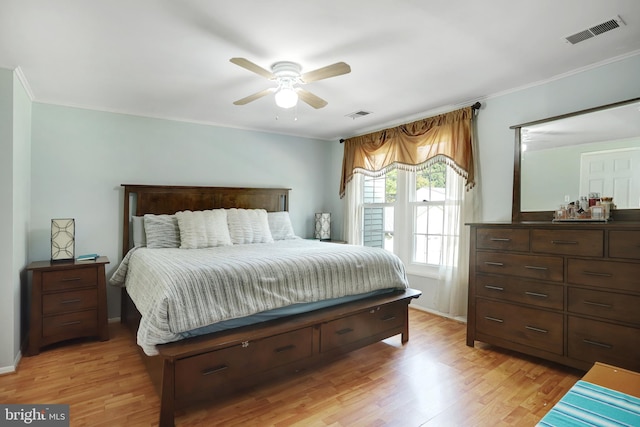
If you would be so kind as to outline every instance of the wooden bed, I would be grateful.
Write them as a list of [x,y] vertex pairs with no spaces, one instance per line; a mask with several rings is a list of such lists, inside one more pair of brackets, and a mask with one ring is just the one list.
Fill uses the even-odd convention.
[[[297,372],[345,353],[399,334],[403,344],[409,340],[408,317],[408,306],[413,298],[418,298],[421,292],[411,289],[399,291],[249,326],[214,333],[158,346],[158,356],[148,356],[139,350],[161,399],[159,426],[174,426],[175,410],[195,401],[210,399],[278,377]],[[171,214],[183,210],[201,210],[221,208],[265,209],[270,212],[288,210],[289,189],[137,185],[124,185],[123,219],[123,258],[130,248],[130,219],[132,215],[157,214]],[[135,334],[140,320],[140,314],[123,287],[122,292],[121,319]]]

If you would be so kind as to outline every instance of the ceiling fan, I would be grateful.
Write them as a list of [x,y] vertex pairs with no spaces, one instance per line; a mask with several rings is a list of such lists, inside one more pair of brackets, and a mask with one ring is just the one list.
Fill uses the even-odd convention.
[[300,87],[300,85],[349,73],[351,69],[347,63],[340,62],[308,72],[302,73],[302,68],[298,63],[287,61],[282,61],[274,63],[269,71],[244,58],[231,58],[230,62],[277,83],[277,87],[269,88],[235,101],[234,105],[243,105],[275,92],[275,103],[282,108],[290,108],[296,105],[299,99],[316,109],[322,108],[328,104],[325,100]]

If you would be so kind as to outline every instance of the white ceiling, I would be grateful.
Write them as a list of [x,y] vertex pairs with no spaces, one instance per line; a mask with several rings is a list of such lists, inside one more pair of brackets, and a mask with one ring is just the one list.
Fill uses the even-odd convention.
[[[423,118],[425,113],[472,104],[486,97],[622,57],[640,53],[640,0],[537,0],[533,1],[483,0],[243,0],[229,1],[197,0],[0,0],[0,68],[20,68],[35,101],[323,139],[339,139]],[[231,57],[244,57],[267,69],[273,62],[286,60],[301,63],[304,73],[342,60],[351,66],[352,73],[308,84],[305,88],[329,102],[325,108],[316,110],[303,103],[288,111],[275,107],[272,94],[244,106],[232,105],[234,101],[269,87],[274,83],[229,62]],[[574,45],[567,43],[564,38],[620,15],[625,26]],[[345,116],[362,109],[371,114],[355,120]]]

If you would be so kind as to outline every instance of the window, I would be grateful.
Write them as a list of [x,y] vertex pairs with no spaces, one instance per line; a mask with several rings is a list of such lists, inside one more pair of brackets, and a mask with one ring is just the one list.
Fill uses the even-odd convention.
[[378,177],[365,176],[363,180],[362,198],[363,214],[362,234],[364,245],[384,248],[398,255],[409,268],[427,273],[443,264],[443,248],[446,242],[451,242],[451,237],[457,240],[457,235],[449,230],[450,208],[459,209],[459,201],[451,200],[447,188],[447,181],[457,181],[458,177],[445,163],[437,162],[421,170],[413,172],[394,169]]

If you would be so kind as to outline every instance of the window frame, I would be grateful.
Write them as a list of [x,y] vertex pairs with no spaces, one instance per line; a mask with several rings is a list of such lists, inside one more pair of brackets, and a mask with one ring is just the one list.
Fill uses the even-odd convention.
[[[393,233],[394,239],[393,251],[403,262],[408,274],[439,279],[442,265],[428,264],[414,261],[415,241],[417,222],[417,207],[437,204],[444,207],[446,201],[428,202],[414,200],[416,196],[415,176],[417,172],[408,171],[397,168],[397,177],[396,198],[395,202],[375,203],[364,203],[364,196],[361,202],[362,215],[364,219],[364,208],[394,207],[394,226]],[[364,240],[364,223],[361,228],[363,242]],[[366,176],[362,184],[364,189]]]

